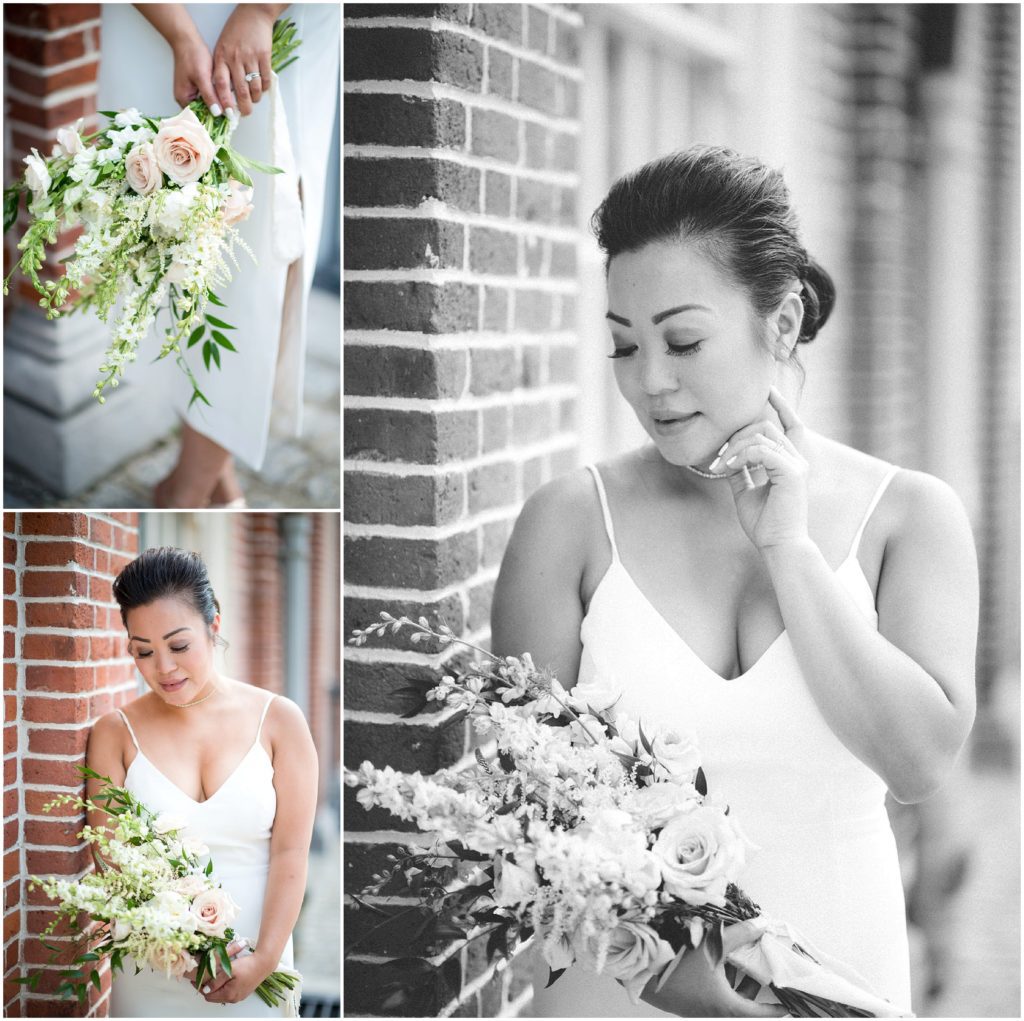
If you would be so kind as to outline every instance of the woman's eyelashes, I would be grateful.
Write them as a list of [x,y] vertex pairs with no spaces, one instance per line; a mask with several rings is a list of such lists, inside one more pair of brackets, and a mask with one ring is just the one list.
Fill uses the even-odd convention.
[[[685,356],[695,354],[700,348],[703,341],[682,345],[667,342],[667,353],[674,356]],[[637,349],[638,345],[630,345],[626,346],[617,346],[612,353],[607,356],[610,358],[623,358],[628,357],[635,353]]]
[[[188,651],[190,645],[183,645],[185,646],[177,647],[171,646],[170,648],[173,653],[182,653]],[[147,658],[153,654],[153,650],[148,650],[146,651],[140,651],[136,653],[136,658]]]

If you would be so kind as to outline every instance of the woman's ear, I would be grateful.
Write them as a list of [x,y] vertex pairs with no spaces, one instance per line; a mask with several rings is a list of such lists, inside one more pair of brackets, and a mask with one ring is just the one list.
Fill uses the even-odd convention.
[[804,312],[803,302],[798,291],[794,290],[787,293],[781,302],[775,314],[775,324],[778,332],[776,342],[778,346],[776,357],[783,361],[788,360],[798,343]]
[[214,617],[210,625],[210,629],[213,635],[219,634],[221,619],[219,612],[217,612]]

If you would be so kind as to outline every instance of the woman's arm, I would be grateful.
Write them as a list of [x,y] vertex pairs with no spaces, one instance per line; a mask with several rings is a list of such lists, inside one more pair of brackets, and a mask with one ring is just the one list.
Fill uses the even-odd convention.
[[278,967],[283,952],[297,920],[305,892],[309,850],[317,801],[318,779],[318,760],[309,727],[299,708],[289,700],[278,697],[268,713],[274,765],[274,785],[277,797],[277,808],[271,836],[269,870],[260,929],[255,952],[234,962],[232,978],[206,996],[209,1002],[239,1002],[252,993],[258,984]]
[[522,509],[505,552],[492,603],[492,647],[495,654],[520,656],[528,651],[539,668],[550,667],[566,689],[576,684],[581,651],[579,630],[583,614],[581,587],[586,561],[587,519],[601,520],[596,491],[588,473],[577,472],[548,483],[531,496]]
[[[123,743],[126,736],[126,727],[115,710],[105,715],[95,722],[89,734],[86,756],[86,766],[103,776],[109,777],[115,786],[123,786],[126,774],[123,758]],[[95,827],[106,826],[110,818],[106,812],[100,810],[88,813],[88,823]],[[99,781],[89,778],[86,782],[86,792],[89,799],[93,798],[102,785]]]
[[809,538],[762,548],[789,637],[820,711],[841,741],[884,779],[895,798],[903,803],[924,800],[940,786],[971,729],[975,711],[974,673],[979,600],[976,556],[968,518],[956,495],[946,484],[922,473],[902,471],[894,478],[876,514],[889,502],[895,526],[887,543],[877,592],[878,630],[860,613],[816,546]]
[[[247,117],[269,86],[271,74],[270,57],[274,21],[290,4],[265,4],[239,3],[231,14],[221,32],[213,52],[213,85],[224,108],[234,107],[236,96],[240,114]],[[259,72],[251,81],[246,81],[246,74]]]
[[212,78],[212,57],[193,20],[183,4],[159,4],[142,3],[133,5],[139,12],[163,37],[171,48],[174,58],[173,97],[182,108],[200,96],[214,115],[219,116],[222,112],[217,100]]

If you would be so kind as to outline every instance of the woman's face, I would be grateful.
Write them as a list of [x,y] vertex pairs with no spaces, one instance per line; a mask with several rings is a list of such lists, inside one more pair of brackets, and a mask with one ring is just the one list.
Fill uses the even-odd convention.
[[735,431],[763,416],[770,386],[775,382],[777,362],[758,337],[765,324],[757,320],[747,295],[692,244],[682,241],[651,243],[636,252],[617,255],[611,261],[607,273],[608,319],[614,344],[614,366],[617,385],[664,458],[673,465],[703,465],[714,458],[719,448]]
[[200,615],[185,601],[173,598],[163,598],[128,611],[127,618],[129,648],[138,669],[153,692],[167,704],[180,705],[196,700],[214,677],[213,641],[209,631],[219,631],[219,615],[214,618],[213,624],[208,627]]

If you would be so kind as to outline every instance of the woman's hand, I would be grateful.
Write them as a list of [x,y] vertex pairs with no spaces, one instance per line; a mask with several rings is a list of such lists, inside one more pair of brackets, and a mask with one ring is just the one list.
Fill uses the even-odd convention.
[[[774,385],[770,390],[768,406],[777,413],[781,426],[768,419],[746,426],[731,437],[720,457],[724,468],[730,472],[729,478],[740,523],[747,535],[758,549],[781,545],[807,538],[807,478],[809,466],[801,451],[804,440],[804,427],[793,409]],[[752,469],[761,469],[767,476],[767,484],[751,488],[746,481]]]
[[[269,86],[271,74],[271,53],[273,24],[280,5],[249,4],[241,2],[229,17],[218,39],[213,52],[213,83],[222,106],[226,109],[235,106],[232,84],[241,116],[248,116]],[[245,76],[256,72],[259,76],[247,81]]]
[[252,994],[258,985],[274,970],[274,966],[268,966],[257,953],[232,957],[232,973],[229,977],[224,971],[218,971],[216,978],[203,980],[203,997],[210,1003],[235,1003],[240,1002]]
[[713,966],[703,947],[686,951],[678,961],[666,982],[659,991],[655,991],[657,980],[651,979],[641,996],[643,1000],[658,1009],[682,1017],[784,1017],[787,1012],[781,1006],[755,1003],[732,989],[726,976],[724,956],[738,947],[757,938],[762,931],[749,923],[736,923],[725,928],[723,934],[723,960]]
[[213,59],[205,43],[197,33],[180,39],[172,45],[174,63],[173,94],[176,102],[183,108],[199,96],[215,116],[219,116],[222,111],[218,102],[212,79]]

